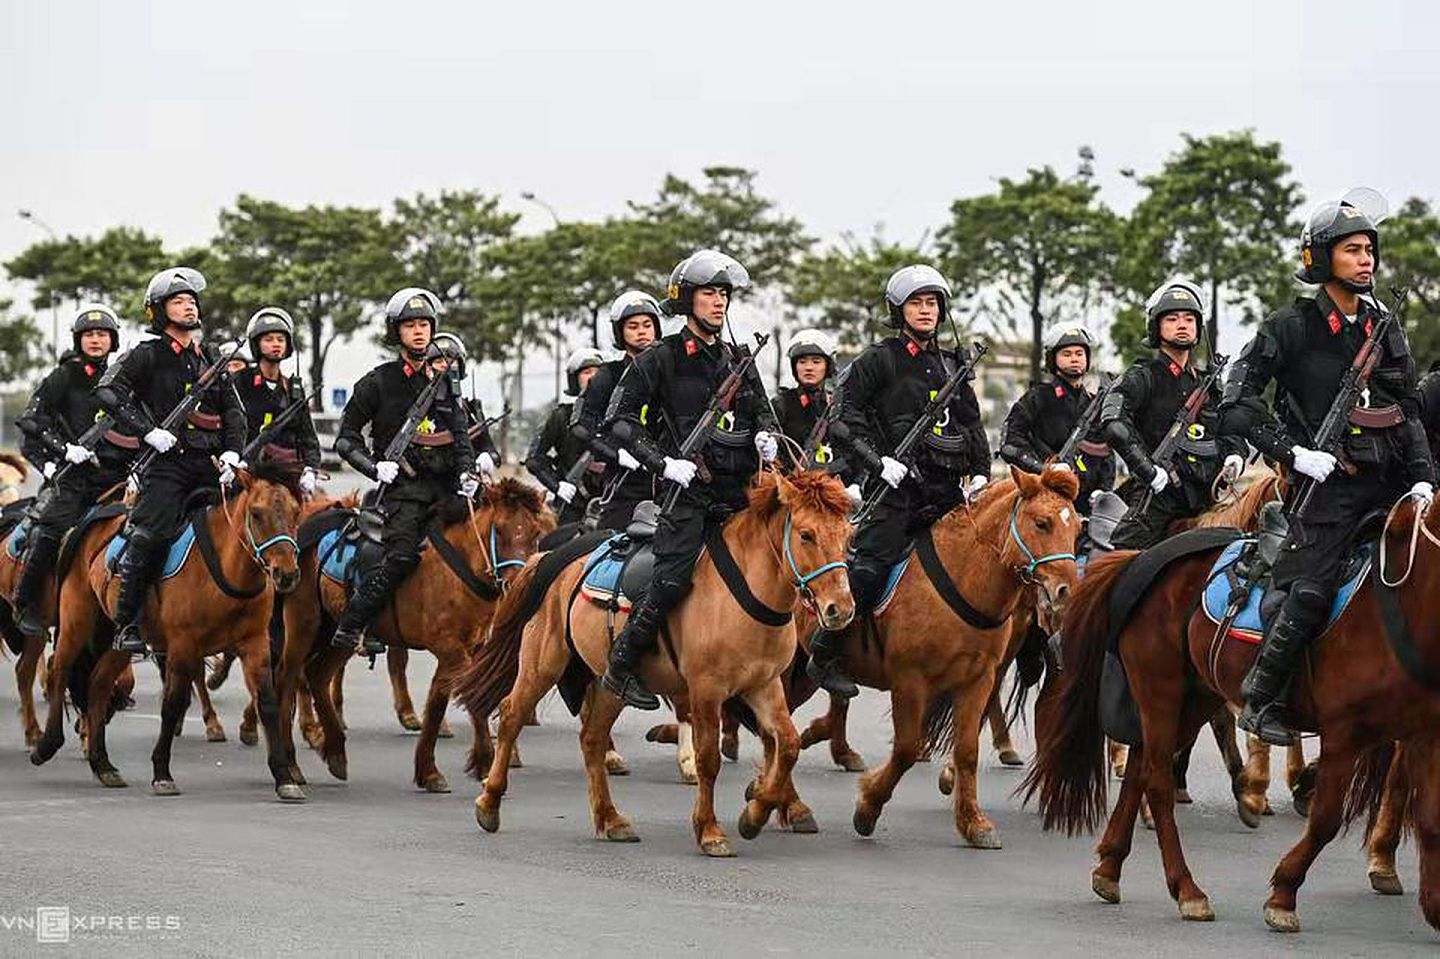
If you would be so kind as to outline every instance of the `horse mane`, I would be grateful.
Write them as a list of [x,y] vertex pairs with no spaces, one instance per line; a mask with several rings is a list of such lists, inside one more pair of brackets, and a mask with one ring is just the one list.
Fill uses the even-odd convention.
[[842,484],[835,476],[820,470],[807,470],[780,477],[779,482],[766,478],[763,473],[757,474],[756,481],[748,491],[749,508],[761,515],[767,515],[780,507],[783,484],[788,484],[787,502],[823,514],[847,516],[851,509],[851,504]]
[[284,487],[293,495],[298,503],[304,503],[304,497],[299,485],[302,468],[294,464],[265,460],[261,460],[245,468],[252,478],[260,480]]
[[332,509],[340,509],[353,510],[358,508],[360,501],[360,495],[358,491],[352,491],[337,497],[318,494],[302,504],[301,515],[301,522],[322,512]]
[[1252,530],[1257,526],[1259,513],[1266,503],[1279,498],[1283,495],[1283,480],[1278,474],[1270,472],[1250,484],[1234,502],[1213,508],[1201,514],[1194,523],[1194,527],[1218,527],[1229,526],[1244,530]]
[[27,462],[18,454],[8,451],[0,451],[0,463],[9,466],[18,472],[21,480],[27,479],[29,474],[29,467]]
[[[492,507],[498,510],[507,508],[530,513],[538,516],[545,513],[545,505],[542,490],[511,477],[506,477],[483,486],[473,503],[476,508]],[[442,526],[449,526],[468,518],[471,505],[463,496],[445,497],[439,505],[437,515]]]

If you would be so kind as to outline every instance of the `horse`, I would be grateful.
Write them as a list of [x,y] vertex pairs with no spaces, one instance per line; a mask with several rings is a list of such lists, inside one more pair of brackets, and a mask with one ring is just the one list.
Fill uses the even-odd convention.
[[[737,697],[749,707],[764,744],[764,766],[739,817],[738,831],[746,840],[756,837],[776,808],[795,809],[794,831],[815,831],[814,819],[798,800],[791,775],[799,751],[798,736],[786,705],[782,676],[794,658],[797,627],[792,613],[798,601],[811,609],[828,628],[842,628],[854,614],[843,561],[850,534],[848,499],[840,482],[827,474],[812,471],[786,476],[763,472],[748,492],[748,505],[725,522],[696,563],[691,593],[670,614],[661,635],[661,649],[647,656],[640,670],[649,689],[673,699],[685,697],[694,733],[698,779],[691,822],[699,849],[709,857],[733,857],[734,849],[715,817],[714,786],[720,764],[718,737],[722,703]],[[594,544],[584,542],[532,558],[520,575],[454,692],[472,716],[486,716],[498,706],[500,715],[496,746],[490,760],[473,750],[469,769],[476,775],[488,765],[474,815],[486,833],[500,828],[500,804],[507,790],[510,756],[531,707],[569,672],[584,683],[580,739],[588,781],[593,826],[597,837],[616,842],[638,842],[638,833],[612,802],[604,760],[612,727],[624,704],[594,681],[606,669],[617,613],[576,597]]]
[[[232,647],[239,652],[250,694],[257,702],[267,744],[269,765],[280,801],[303,802],[304,794],[292,780],[281,747],[278,703],[271,673],[267,628],[274,594],[290,592],[299,580],[296,534],[301,498],[294,474],[263,464],[235,473],[239,491],[232,501],[222,489],[221,501],[193,519],[200,560],[189,558],[172,578],[159,582],[143,611],[146,640],[163,665],[164,685],[159,738],[152,754],[152,792],[165,797],[181,794],[170,769],[172,740],[189,704],[192,684],[203,677],[204,656]],[[50,671],[47,725],[30,758],[37,766],[49,760],[63,743],[63,694],[68,685],[76,709],[84,712],[88,737],[85,749],[92,772],[107,788],[127,785],[108,755],[105,736],[113,685],[131,658],[110,648],[114,627],[105,619],[118,593],[119,581],[107,564],[107,548],[125,520],[120,515],[91,525],[81,536],[60,587],[57,651]]]
[[[434,749],[454,678],[466,664],[472,643],[483,635],[498,601],[540,539],[556,525],[538,490],[511,477],[485,486],[473,504],[458,495],[444,507],[419,564],[370,626],[370,632],[391,648],[427,649],[439,660],[428,694],[414,757],[413,782],[428,793],[449,793],[451,785],[435,764]],[[332,777],[348,779],[345,729],[335,704],[337,678],[354,651],[332,647],[328,642],[346,602],[345,587],[322,574],[319,542],[306,544],[302,552],[300,588],[284,604],[285,641],[279,671],[284,746],[292,775],[299,775],[292,727],[302,676],[308,686],[323,733],[320,752]],[[481,749],[488,749],[489,735],[484,715],[471,715],[475,738]],[[325,520],[320,514],[337,502],[327,502],[306,513],[306,522]],[[353,505],[353,498],[337,505]]]
[[[1147,796],[1153,813],[1168,888],[1185,919],[1213,920],[1214,910],[1186,864],[1173,814],[1174,777],[1170,756],[1224,703],[1238,704],[1240,683],[1255,654],[1253,644],[1227,641],[1196,605],[1220,549],[1210,547],[1176,559],[1160,571],[1123,621],[1111,624],[1111,595],[1138,554],[1124,550],[1099,559],[1089,569],[1063,617],[1063,668],[1058,705],[1038,720],[1039,757],[1023,785],[1027,801],[1037,797],[1046,827],[1075,831],[1096,826],[1105,807],[1106,782],[1099,715],[1100,684],[1113,627],[1117,651],[1139,713],[1143,743],[1127,767],[1120,794],[1098,848],[1099,862],[1092,874],[1092,889],[1107,902],[1119,901],[1121,868],[1129,850],[1140,796]],[[1440,681],[1440,639],[1435,610],[1427,608],[1440,586],[1440,567],[1428,551],[1417,555],[1395,588],[1368,576],[1341,615],[1307,652],[1307,663],[1297,670],[1291,698],[1298,727],[1321,733],[1315,788],[1303,836],[1277,864],[1263,914],[1268,927],[1288,933],[1300,930],[1295,896],[1313,860],[1344,824],[1381,806],[1397,742],[1401,744],[1421,862],[1420,903],[1427,922],[1440,929],[1440,792],[1433,788],[1440,771]],[[1440,511],[1419,512],[1405,504],[1393,516],[1434,545]],[[1378,577],[1387,577],[1384,553],[1376,561]],[[1390,546],[1394,536],[1382,533],[1381,545]]]
[[10,451],[0,451],[0,506],[9,505],[19,500],[22,495],[21,487],[29,476],[29,467],[23,457]]

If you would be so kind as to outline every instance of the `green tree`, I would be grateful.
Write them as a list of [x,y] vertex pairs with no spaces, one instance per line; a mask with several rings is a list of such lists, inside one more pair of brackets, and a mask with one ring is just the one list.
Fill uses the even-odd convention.
[[0,383],[8,383],[18,380],[45,365],[47,354],[40,331],[31,317],[13,313],[13,300],[0,298]]
[[31,281],[36,287],[31,303],[36,309],[49,308],[53,298],[77,308],[81,302],[96,301],[112,305],[122,316],[139,320],[142,314],[144,289],[151,276],[168,265],[160,239],[135,228],[121,226],[108,229],[97,237],[73,237],[37,242],[3,265],[11,277]]
[[1410,198],[1381,226],[1379,289],[1384,299],[1389,302],[1389,286],[1409,284],[1410,296],[1404,314],[1412,349],[1423,368],[1440,358],[1440,217],[1425,199]]
[[1002,295],[1023,302],[1030,318],[1031,379],[1040,377],[1044,329],[1053,313],[1064,305],[1088,300],[1109,277],[1117,225],[1116,216],[1097,200],[1098,188],[1085,172],[1066,180],[1048,166],[1029,170],[1024,179],[1001,178],[995,193],[955,200],[950,208],[951,219],[938,235],[943,271],[955,282],[957,294],[996,286]]
[[789,300],[797,307],[810,309],[817,314],[817,325],[836,332],[842,342],[853,346],[869,342],[874,336],[877,320],[885,314],[884,287],[890,275],[898,268],[924,260],[919,247],[887,242],[878,232],[863,244],[850,233],[842,234],[841,241],[819,252],[807,252],[798,260],[789,287]]

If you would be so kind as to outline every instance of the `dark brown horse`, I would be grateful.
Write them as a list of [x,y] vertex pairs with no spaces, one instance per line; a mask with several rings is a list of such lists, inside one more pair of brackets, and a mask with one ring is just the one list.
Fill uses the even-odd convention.
[[[1211,904],[1186,865],[1175,820],[1172,756],[1224,702],[1239,703],[1238,687],[1255,654],[1256,646],[1217,635],[1217,627],[1195,606],[1219,551],[1211,548],[1177,560],[1166,567],[1120,623],[1110,623],[1111,595],[1137,553],[1118,552],[1094,562],[1066,610],[1063,628],[1064,667],[1058,704],[1037,717],[1039,758],[1025,784],[1027,798],[1037,796],[1047,828],[1091,829],[1105,811],[1106,777],[1099,714],[1100,685],[1110,633],[1115,630],[1118,654],[1140,715],[1144,743],[1132,754],[1118,799],[1101,842],[1091,887],[1105,901],[1118,902],[1120,876],[1142,795],[1150,800],[1168,888],[1186,919],[1213,919]],[[1377,807],[1383,795],[1394,742],[1402,742],[1421,861],[1420,904],[1429,924],[1440,927],[1440,738],[1440,632],[1435,597],[1440,594],[1440,555],[1425,546],[1401,587],[1384,593],[1369,577],[1341,617],[1311,649],[1297,673],[1291,700],[1298,723],[1322,737],[1315,790],[1304,835],[1277,865],[1264,911],[1266,923],[1279,931],[1299,931],[1295,896],[1313,860],[1346,821]],[[1426,539],[1434,542],[1439,510],[1417,519],[1407,506],[1400,513],[1401,524],[1423,522]],[[1382,618],[1381,603],[1392,613]]]
[[[484,635],[500,595],[544,535],[554,529],[554,520],[538,490],[510,477],[484,487],[473,507],[457,496],[442,519],[444,541],[464,565],[465,578],[450,566],[435,543],[422,552],[421,562],[370,627],[370,632],[392,648],[427,649],[439,660],[424,708],[422,727],[415,749],[414,783],[429,792],[450,792],[449,782],[435,764],[434,749],[454,678],[468,662],[471,645]],[[328,642],[346,602],[344,587],[320,573],[318,546],[307,547],[301,559],[301,586],[284,604],[285,644],[279,670],[284,739],[292,775],[300,777],[293,741],[293,719],[303,674],[324,734],[320,750],[332,775],[344,781],[348,776],[344,726],[334,703],[337,679],[353,651],[333,648]],[[475,738],[487,750],[490,737],[483,718],[471,715]],[[307,520],[336,502],[320,502],[306,512]]]
[[[253,472],[238,471],[239,495],[207,510],[199,536],[207,536],[214,547],[221,586],[204,558],[201,543],[173,578],[158,583],[143,612],[144,634],[155,655],[165,661],[160,733],[153,754],[152,790],[158,795],[179,795],[170,767],[172,741],[189,703],[192,685],[203,678],[204,657],[233,647],[240,656],[250,694],[257,701],[268,747],[268,761],[281,801],[304,801],[281,751],[278,702],[271,674],[267,626],[275,592],[291,591],[299,578],[295,537],[301,499],[292,476],[261,466]],[[49,677],[48,714],[44,735],[30,757],[37,766],[51,758],[63,743],[63,700],[67,684],[76,708],[84,711],[88,737],[85,750],[93,773],[106,787],[127,785],[108,756],[105,734],[113,686],[131,658],[108,648],[113,630],[106,619],[118,592],[119,580],[106,565],[105,549],[124,523],[121,516],[88,527],[61,584],[57,649]]]

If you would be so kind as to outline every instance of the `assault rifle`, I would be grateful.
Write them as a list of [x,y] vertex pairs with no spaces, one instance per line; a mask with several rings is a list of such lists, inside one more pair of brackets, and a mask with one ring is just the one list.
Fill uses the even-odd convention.
[[1093,430],[1102,410],[1103,401],[1119,380],[1119,376],[1106,378],[1095,395],[1086,407],[1075,426],[1058,452],[1056,458],[1058,463],[1071,464],[1075,458],[1080,444]]
[[241,452],[241,460],[249,464],[279,432],[304,409],[310,397],[304,393],[299,399],[291,403],[249,442]]
[[[1159,443],[1151,454],[1152,461],[1157,471],[1165,471],[1173,482],[1177,482],[1174,472],[1175,461],[1180,449],[1180,443],[1185,439],[1189,427],[1197,421],[1209,397],[1210,392],[1223,375],[1228,359],[1224,355],[1212,354],[1212,365],[1206,377],[1187,398]],[[1139,504],[1138,512],[1142,513],[1147,510],[1154,496],[1153,488],[1147,488]]]
[[852,362],[841,374],[836,382],[825,411],[812,427],[804,442],[800,466],[801,470],[810,468],[823,445],[824,446],[834,424],[838,420],[841,408],[842,390],[855,366]]
[[[239,351],[243,344],[237,340],[226,350],[222,350],[216,360],[202,372],[182,399],[159,424],[158,428],[178,436],[180,427],[198,407],[205,393]],[[146,449],[131,467],[132,482],[138,483],[159,454],[155,448],[151,447]]]
[[[411,471],[402,458],[427,415],[440,388],[449,380],[447,376],[435,373],[412,403],[396,433],[383,452],[381,460],[399,464],[401,469]],[[439,352],[432,347],[427,352],[425,361],[427,368],[431,360],[439,357]],[[389,484],[381,481],[376,494],[376,504],[380,500]]]
[[[931,430],[947,407],[956,390],[968,377],[988,349],[984,343],[974,342],[972,357],[965,363],[961,364],[934,395],[892,453],[892,458],[908,465],[913,451],[927,432]],[[859,526],[886,496],[891,487],[881,479],[852,519],[854,525]]]

